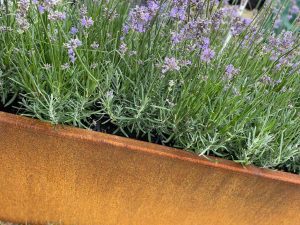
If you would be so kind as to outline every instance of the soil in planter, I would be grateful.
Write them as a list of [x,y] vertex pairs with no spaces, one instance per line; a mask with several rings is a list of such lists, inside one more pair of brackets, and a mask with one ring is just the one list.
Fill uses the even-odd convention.
[[14,114],[17,114],[19,110],[18,109],[18,99],[15,99],[13,103],[7,106],[5,106],[0,100],[0,111]]
[[[105,116],[101,119],[98,118],[94,116],[91,118],[89,118],[87,124],[84,125],[89,126],[92,124],[91,130],[104,133],[113,134],[119,136],[126,137],[142,141],[149,142],[149,139],[147,135],[139,135],[139,134],[135,132],[131,132],[129,129],[125,128],[123,129],[123,133],[120,129],[119,130],[117,125],[109,121],[109,117]],[[152,143],[169,146],[174,146],[174,143],[171,141],[170,143],[164,144],[162,138],[157,134],[152,132],[151,137],[151,143]],[[108,121],[110,122],[105,122]]]
[[[93,117],[88,119],[87,123],[84,125],[89,126],[92,124],[94,124],[91,128],[93,131],[105,133],[109,134],[113,134],[119,136],[126,137],[142,141],[149,142],[147,135],[138,135],[137,133],[133,132],[132,132],[128,129],[124,128],[124,133],[125,131],[126,135],[117,128],[119,127],[111,122],[105,122],[110,120],[108,116],[106,116],[101,119],[98,118],[94,116]],[[174,148],[175,142],[171,140],[170,142],[166,143],[164,143],[162,139],[158,134],[152,133],[151,139],[151,143],[153,143],[170,147]],[[282,167],[272,168],[275,170],[291,173],[290,169],[284,166],[280,166]],[[214,154],[213,152],[210,152],[208,156],[211,156],[219,158],[219,156]],[[229,159],[234,160],[239,160],[236,158],[232,158],[232,157]]]
[[[83,123],[86,127],[89,127],[94,131],[110,134],[113,134],[119,136],[127,137],[133,139],[149,142],[148,136],[144,135],[139,135],[135,132],[132,132],[128,129],[124,128],[123,133],[120,129],[119,130],[117,125],[109,121],[109,117],[105,116],[100,119],[95,116],[91,116],[93,117],[87,119],[87,121]],[[19,101],[20,103],[20,99],[16,98],[10,105],[6,106],[1,102],[0,103],[0,111],[15,114],[19,114],[20,110],[19,111],[20,106]],[[158,135],[154,133],[151,137],[151,142],[156,144],[165,145],[162,140]],[[171,142],[167,144],[167,146],[171,146],[175,143]]]

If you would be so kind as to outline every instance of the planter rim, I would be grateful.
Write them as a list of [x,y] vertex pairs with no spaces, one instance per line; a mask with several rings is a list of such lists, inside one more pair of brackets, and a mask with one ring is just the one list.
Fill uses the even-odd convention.
[[16,126],[31,130],[36,133],[39,132],[47,133],[47,135],[61,137],[71,139],[76,139],[83,142],[90,142],[100,144],[102,143],[118,147],[124,147],[132,151],[140,151],[157,156],[192,162],[198,164],[209,167],[230,171],[247,175],[251,175],[284,182],[297,185],[300,185],[300,176],[291,173],[256,167],[252,165],[248,166],[243,166],[233,161],[210,156],[209,157],[201,156],[178,149],[132,139],[104,133],[92,131],[64,125],[53,125],[50,123],[18,115],[8,113],[0,111],[0,123],[10,125]]

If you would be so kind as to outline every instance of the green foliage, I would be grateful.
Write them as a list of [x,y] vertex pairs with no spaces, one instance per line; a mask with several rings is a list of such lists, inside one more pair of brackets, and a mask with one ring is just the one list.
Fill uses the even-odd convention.
[[276,18],[275,27],[277,31],[283,30],[283,29],[287,30],[291,30],[295,28],[294,23],[297,23],[297,20],[299,20],[300,8],[300,1],[298,0],[276,0],[274,6],[274,15]]
[[[71,124],[75,126],[86,127],[91,118],[98,118],[104,128],[107,122],[115,124],[124,135],[135,134],[140,138],[147,137],[149,141],[160,140],[165,144],[192,151],[199,155],[212,154],[247,164],[254,164],[261,167],[286,169],[292,172],[300,173],[300,142],[299,91],[300,87],[299,72],[299,33],[292,33],[297,37],[295,43],[277,56],[276,60],[270,60],[272,52],[267,49],[273,47],[269,41],[275,38],[267,25],[272,13],[268,7],[258,14],[254,21],[238,35],[232,35],[230,31],[234,25],[231,18],[225,18],[220,29],[211,29],[208,35],[215,53],[214,58],[206,62],[201,59],[202,50],[193,50],[193,40],[187,40],[174,46],[171,40],[173,32],[179,32],[183,22],[174,20],[168,16],[155,15],[146,31],[141,33],[130,30],[128,34],[124,34],[123,27],[127,23],[130,4],[125,1],[98,1],[86,0],[87,16],[93,18],[94,24],[88,30],[78,25],[83,8],[81,3],[73,5],[66,3],[55,6],[55,10],[66,12],[67,18],[61,21],[50,21],[48,12],[40,13],[35,5],[31,5],[26,18],[31,26],[24,31],[15,17],[19,7],[15,1],[10,5],[7,14],[2,8],[0,20],[0,70],[0,96],[3,104],[9,104],[17,97],[21,106],[20,113],[54,123]],[[73,49],[77,60],[72,65],[66,44],[75,37],[83,43]],[[165,72],[166,58],[175,58],[180,69],[170,69]],[[221,5],[212,6],[208,5],[203,17],[210,18]],[[228,65],[233,65],[237,73],[230,78],[226,72]],[[70,30],[74,25],[80,28],[76,36],[70,34]],[[289,55],[290,64],[281,61]],[[194,15],[196,11],[192,7],[188,15]],[[90,47],[95,43],[100,45],[96,48]],[[163,15],[168,8],[161,9]]]

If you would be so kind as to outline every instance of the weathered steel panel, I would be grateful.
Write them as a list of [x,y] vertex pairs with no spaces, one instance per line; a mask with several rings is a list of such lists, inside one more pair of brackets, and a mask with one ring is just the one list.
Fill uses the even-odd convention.
[[212,159],[208,160],[183,151],[105,134],[79,129],[59,126],[55,127],[35,120],[0,112],[0,220],[43,224],[47,222],[61,222],[61,224],[94,225],[221,225],[300,225],[300,176],[250,167],[246,168],[229,161]]

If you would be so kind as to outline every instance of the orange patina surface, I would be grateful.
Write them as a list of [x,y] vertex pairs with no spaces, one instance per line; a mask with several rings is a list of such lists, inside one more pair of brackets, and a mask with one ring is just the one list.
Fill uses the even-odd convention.
[[59,126],[53,127],[46,123],[0,112],[0,220],[41,224],[49,222],[57,222],[62,224],[93,225],[235,225],[300,225],[300,176],[250,167],[245,168],[233,162],[212,158],[208,160],[183,151],[115,136],[79,129]]

